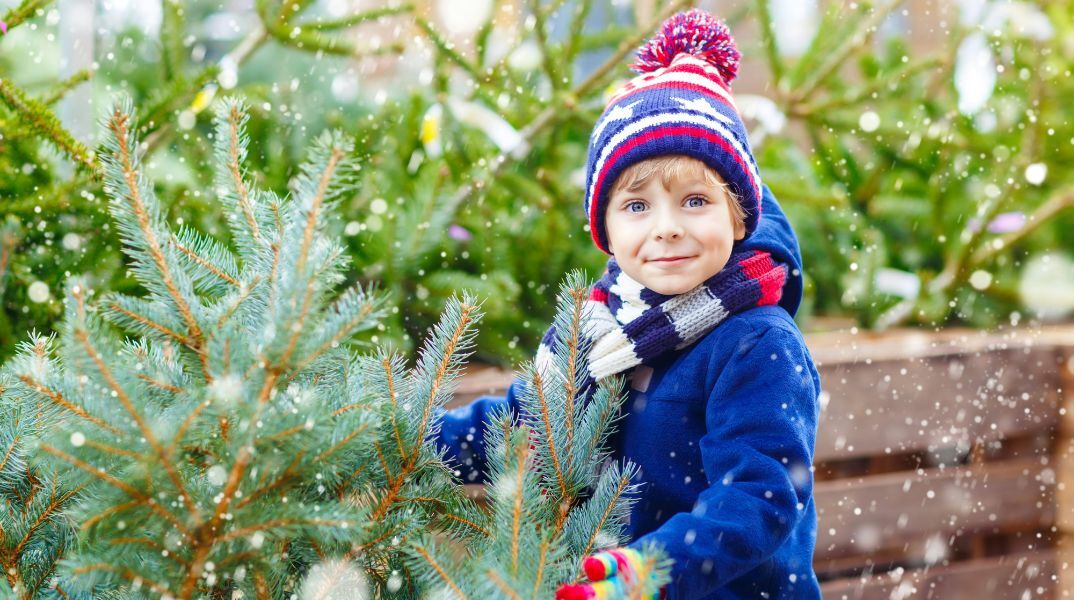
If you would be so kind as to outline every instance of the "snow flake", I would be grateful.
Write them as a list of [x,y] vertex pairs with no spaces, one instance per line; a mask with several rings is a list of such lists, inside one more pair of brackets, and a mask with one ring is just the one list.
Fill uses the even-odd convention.
[[330,559],[314,566],[310,571],[301,588],[299,598],[303,600],[315,598],[326,600],[363,600],[369,597],[368,586],[364,575],[354,562],[341,559]]
[[881,120],[879,116],[876,112],[870,110],[863,113],[859,118],[859,126],[864,132],[869,133],[876,131],[879,127],[881,123]]
[[996,63],[984,33],[974,32],[964,39],[957,52],[955,75],[955,86],[958,93],[958,107],[961,114],[970,115],[977,113],[990,99],[995,88],[997,77]]
[[993,278],[992,274],[983,270],[976,270],[971,275],[969,281],[972,287],[978,290],[985,290],[990,286]]
[[1047,252],[1031,257],[1023,269],[1019,286],[1019,293],[1025,305],[1044,319],[1057,319],[1074,312],[1074,262],[1066,254],[1059,252]]
[[492,0],[470,0],[466,2],[456,2],[449,0],[439,0],[436,5],[437,13],[446,29],[453,34],[466,35],[475,33],[490,16],[493,5]]
[[29,298],[32,302],[39,303],[47,302],[50,298],[51,294],[48,285],[41,281],[35,281],[29,285],[27,292]]
[[220,465],[214,465],[207,470],[206,477],[210,484],[218,487],[223,485],[227,479],[227,472],[225,468]]
[[1035,186],[1040,186],[1046,178],[1047,174],[1047,165],[1043,163],[1032,163],[1025,170],[1025,179],[1031,184]]

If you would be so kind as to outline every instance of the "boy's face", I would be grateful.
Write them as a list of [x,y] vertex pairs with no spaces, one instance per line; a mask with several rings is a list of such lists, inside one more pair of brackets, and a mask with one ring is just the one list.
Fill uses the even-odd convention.
[[721,187],[708,183],[702,173],[671,179],[669,189],[665,189],[659,177],[653,177],[642,187],[632,192],[625,189],[616,190],[609,200],[606,215],[609,249],[624,272],[651,290],[666,295],[679,294],[690,290],[721,270],[729,259],[734,241],[744,238],[745,226],[736,221],[730,204],[732,200]]

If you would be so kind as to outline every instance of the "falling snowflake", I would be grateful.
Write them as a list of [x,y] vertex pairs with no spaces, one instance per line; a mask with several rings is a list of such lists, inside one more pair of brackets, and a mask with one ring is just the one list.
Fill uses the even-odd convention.
[[369,597],[368,592],[368,585],[362,572],[353,562],[339,559],[331,559],[313,566],[302,586],[299,598],[303,600],[313,599],[328,600],[363,600]]

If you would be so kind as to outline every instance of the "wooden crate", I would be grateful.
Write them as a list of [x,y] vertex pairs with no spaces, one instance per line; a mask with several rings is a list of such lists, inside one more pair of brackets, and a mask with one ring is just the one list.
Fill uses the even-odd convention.
[[[822,374],[823,408],[816,441],[814,494],[818,513],[818,532],[814,563],[825,599],[988,599],[1065,598],[1074,595],[1074,578],[1070,577],[1074,531],[1074,326],[1058,326],[991,333],[968,331],[810,334],[806,340]],[[453,405],[482,394],[504,391],[511,373],[479,366],[466,375]]]

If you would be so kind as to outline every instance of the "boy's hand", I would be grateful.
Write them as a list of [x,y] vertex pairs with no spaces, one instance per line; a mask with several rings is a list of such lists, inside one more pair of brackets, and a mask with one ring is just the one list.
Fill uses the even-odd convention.
[[[631,597],[652,600],[663,596],[662,590],[658,593],[648,581],[650,575],[640,554],[632,548],[616,548],[595,554],[584,559],[582,567],[591,583],[574,585],[568,584],[560,586],[556,593],[556,600],[616,600]],[[650,589],[637,590],[639,585]]]

